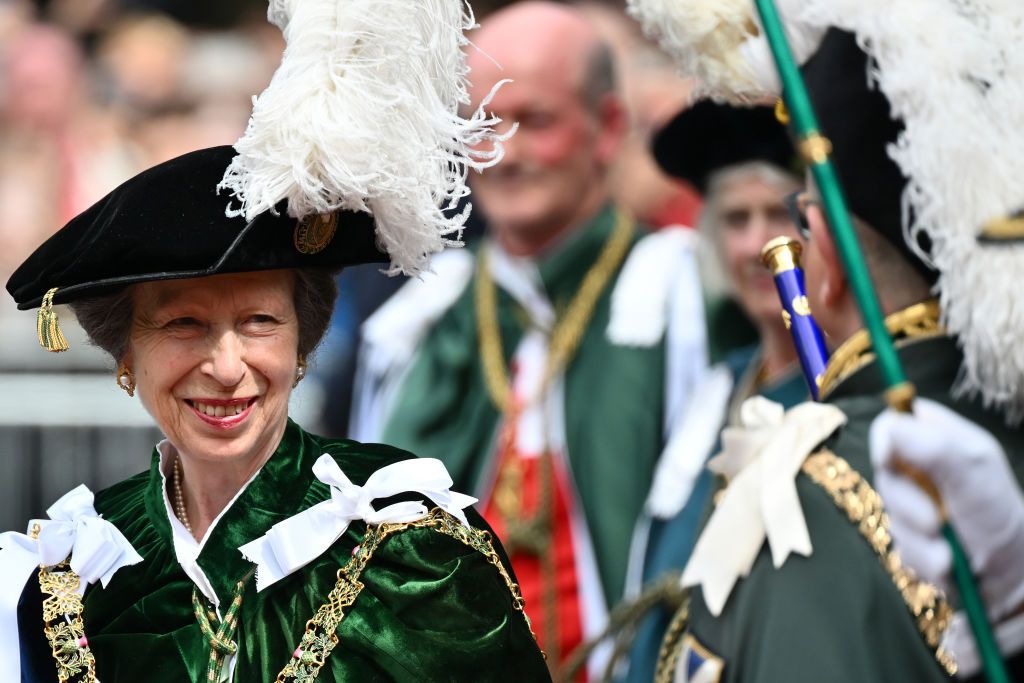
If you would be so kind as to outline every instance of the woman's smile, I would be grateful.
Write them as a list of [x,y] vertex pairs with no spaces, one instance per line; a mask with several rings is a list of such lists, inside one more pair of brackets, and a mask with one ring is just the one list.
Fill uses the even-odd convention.
[[247,398],[223,399],[206,398],[200,399],[185,399],[184,401],[198,419],[209,425],[226,430],[234,428],[240,425],[252,414],[253,409],[259,397],[249,397]]

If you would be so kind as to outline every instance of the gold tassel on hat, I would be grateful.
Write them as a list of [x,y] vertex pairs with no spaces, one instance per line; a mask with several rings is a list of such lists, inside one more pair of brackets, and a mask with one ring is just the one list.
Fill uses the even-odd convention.
[[57,315],[53,308],[52,300],[58,288],[51,288],[44,296],[37,317],[37,332],[40,345],[48,351],[53,352],[62,352],[68,350],[69,346],[62,332]]

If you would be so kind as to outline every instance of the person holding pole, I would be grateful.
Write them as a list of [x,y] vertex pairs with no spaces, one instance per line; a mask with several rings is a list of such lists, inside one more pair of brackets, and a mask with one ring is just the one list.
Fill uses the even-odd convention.
[[[1024,363],[1018,349],[1022,322],[1012,276],[1024,261],[1021,176],[1024,171],[1024,60],[1012,47],[1024,36],[1024,9],[1014,6],[978,11],[946,4],[905,2],[780,2],[783,32],[771,2],[677,3],[671,6],[634,0],[632,9],[712,94],[743,103],[782,91],[781,118],[800,113],[796,69],[782,68],[784,91],[771,58],[795,57],[820,126],[794,125],[801,151],[816,171],[807,191],[792,202],[811,234],[805,253],[807,295],[800,308],[816,315],[833,348],[818,391],[822,400],[789,410],[756,398],[742,407],[744,428],[726,430],[723,452],[710,465],[727,481],[683,576],[692,596],[667,632],[658,679],[683,681],[946,680],[955,673],[962,680],[1010,681],[1024,675],[1024,440],[1018,427],[1024,405]],[[849,206],[851,234],[844,234],[835,204]],[[881,327],[887,335],[869,335],[859,327]]]

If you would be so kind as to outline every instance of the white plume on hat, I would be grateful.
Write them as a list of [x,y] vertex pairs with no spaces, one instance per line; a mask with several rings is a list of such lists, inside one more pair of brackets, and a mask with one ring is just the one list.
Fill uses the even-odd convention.
[[[751,0],[627,0],[627,11],[642,24],[646,34],[657,41],[675,60],[680,71],[686,76],[695,76],[699,81],[694,95],[739,105],[757,103],[781,93],[781,86],[759,16]],[[794,21],[787,27],[792,48],[799,58],[805,58],[816,50],[825,31]],[[780,0],[780,4],[794,5],[796,0]]]
[[[458,242],[468,212],[447,216],[443,210],[453,208],[469,191],[465,180],[469,168],[482,169],[500,161],[504,137],[492,131],[496,121],[480,108],[468,118],[459,117],[458,106],[469,104],[463,48],[467,43],[463,31],[475,25],[470,6],[463,0],[271,0],[267,18],[282,30],[288,47],[268,88],[257,97],[245,135],[234,144],[238,153],[218,187],[231,191],[241,206],[229,207],[229,215],[243,215],[248,221],[287,198],[289,214],[297,218],[341,210],[366,211],[375,215],[378,240],[392,258],[391,271],[415,275],[428,268],[430,255]],[[476,144],[487,141],[486,153],[471,150]]]
[[[1024,4],[1017,0],[963,0],[940,2],[913,0],[780,0],[777,4],[791,39],[800,35],[794,56],[802,63],[814,52],[806,49],[831,26],[851,32],[874,63],[866,77],[880,89],[906,128],[888,152],[909,180],[904,197],[904,230],[912,249],[923,234],[932,242],[927,258],[937,267],[943,322],[958,339],[965,357],[957,385],[958,392],[981,396],[986,404],[1003,408],[1011,423],[1024,419],[1024,302],[1016,278],[1024,272],[1024,243],[983,244],[977,239],[987,221],[1024,209],[1024,49]],[[685,52],[679,63],[697,74],[718,73],[731,59],[698,53],[692,40],[664,45],[670,53]],[[677,20],[693,14],[719,16],[719,2],[704,1],[630,0],[635,6],[676,9]],[[736,88],[732,101],[742,101],[748,92],[744,84],[718,78],[709,90]],[[674,24],[647,28],[660,36],[688,35],[693,29]],[[730,4],[755,12],[752,0],[730,0]],[[735,47],[734,54],[759,54],[750,44]],[[642,9],[635,13],[643,19],[649,14]],[[751,44],[764,38],[751,36]]]

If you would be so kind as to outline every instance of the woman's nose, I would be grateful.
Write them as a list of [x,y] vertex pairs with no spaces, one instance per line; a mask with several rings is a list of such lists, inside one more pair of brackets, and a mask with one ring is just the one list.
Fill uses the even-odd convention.
[[751,216],[747,231],[748,247],[751,254],[760,262],[761,252],[764,246],[769,240],[782,234],[773,224],[764,212],[754,212]]
[[202,367],[203,372],[225,387],[233,387],[240,383],[245,376],[246,366],[244,359],[244,346],[236,333],[232,332],[225,332],[217,337],[212,345],[209,357]]

